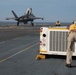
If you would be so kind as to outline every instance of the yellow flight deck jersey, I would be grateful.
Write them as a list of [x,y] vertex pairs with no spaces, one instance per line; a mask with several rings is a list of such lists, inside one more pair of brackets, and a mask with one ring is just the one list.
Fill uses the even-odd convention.
[[76,25],[74,24],[72,24],[69,29],[69,32],[73,30],[74,31],[76,31]]
[[57,26],[61,24],[60,23],[58,20],[56,23]]

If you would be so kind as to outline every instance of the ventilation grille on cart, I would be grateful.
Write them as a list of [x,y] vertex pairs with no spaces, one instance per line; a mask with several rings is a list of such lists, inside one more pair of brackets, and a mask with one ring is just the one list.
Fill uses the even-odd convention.
[[65,52],[67,48],[67,38],[68,32],[66,31],[67,32],[63,31],[50,31],[50,51],[54,51]]

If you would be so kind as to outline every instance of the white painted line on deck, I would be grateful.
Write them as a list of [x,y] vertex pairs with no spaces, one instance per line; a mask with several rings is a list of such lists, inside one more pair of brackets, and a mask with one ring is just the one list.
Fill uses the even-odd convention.
[[35,44],[28,47],[12,55],[1,60],[0,61],[1,62],[3,62],[19,54],[33,47],[37,45],[39,43],[35,43]]

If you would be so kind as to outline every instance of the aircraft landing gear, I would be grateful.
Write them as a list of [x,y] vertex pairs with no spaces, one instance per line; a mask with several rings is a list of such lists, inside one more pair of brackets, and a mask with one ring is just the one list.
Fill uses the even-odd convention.
[[32,26],[34,26],[34,23],[31,23]]
[[17,26],[19,26],[19,22],[17,22]]

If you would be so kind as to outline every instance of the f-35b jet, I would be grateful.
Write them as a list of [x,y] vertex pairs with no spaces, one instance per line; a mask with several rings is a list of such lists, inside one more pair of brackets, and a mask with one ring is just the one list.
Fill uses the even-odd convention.
[[8,20],[12,19],[17,21],[17,26],[19,26],[19,23],[22,22],[25,24],[26,24],[30,21],[32,26],[34,26],[33,20],[34,21],[36,19],[42,19],[43,21],[43,18],[41,17],[35,17],[32,12],[32,8],[28,8],[25,14],[19,17],[18,17],[14,11],[12,9],[12,12],[14,16],[13,18],[6,18],[6,20]]

